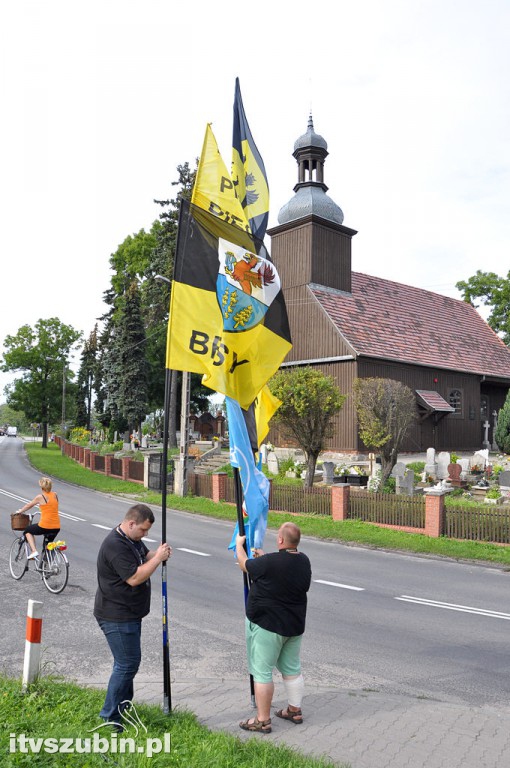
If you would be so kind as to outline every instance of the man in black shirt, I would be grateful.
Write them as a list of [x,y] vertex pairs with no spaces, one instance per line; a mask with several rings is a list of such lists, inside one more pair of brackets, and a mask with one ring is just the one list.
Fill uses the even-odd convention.
[[122,523],[109,533],[101,546],[97,560],[97,574],[98,586],[95,599],[94,614],[102,631],[105,635],[114,659],[113,669],[109,682],[105,700],[100,715],[107,721],[118,722],[121,712],[133,699],[133,681],[141,662],[141,621],[150,612],[150,577],[160,563],[169,559],[172,549],[166,542],[153,551],[149,551],[142,539],[149,531],[154,521],[153,511],[144,504],[137,504],[128,510]]
[[252,582],[246,608],[246,637],[248,665],[254,681],[257,716],[240,723],[242,729],[266,734],[272,732],[270,712],[274,689],[272,674],[275,667],[281,671],[289,703],[286,708],[275,712],[276,716],[296,724],[303,723],[301,708],[304,686],[300,660],[300,648],[306,620],[307,594],[311,581],[311,567],[308,557],[297,550],[300,540],[300,528],[292,522],[286,522],[279,528],[277,542],[278,552],[265,555],[256,549],[254,559],[248,559],[244,546],[245,537],[238,535],[236,539],[236,553],[241,569],[249,575]]

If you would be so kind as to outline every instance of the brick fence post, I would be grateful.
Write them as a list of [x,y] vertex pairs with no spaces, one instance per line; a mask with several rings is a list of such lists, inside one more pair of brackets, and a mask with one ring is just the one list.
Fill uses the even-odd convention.
[[439,494],[426,494],[425,503],[425,535],[432,537],[438,537],[443,535],[445,526],[445,510],[444,499],[445,493]]
[[97,451],[92,451],[90,452],[89,461],[89,465],[92,472],[96,471],[95,464],[95,460],[97,455],[98,455]]
[[106,476],[110,476],[111,474],[111,466],[112,454],[105,454],[104,460],[105,459],[104,467],[104,471]]
[[335,521],[347,520],[348,516],[349,503],[350,493],[350,486],[347,484],[342,484],[338,485],[333,485],[331,489],[331,509],[332,519]]
[[212,474],[212,499],[215,503],[225,500],[226,494],[226,483],[227,473],[222,472]]
[[89,468],[90,468],[90,455],[91,451],[90,448],[85,448],[84,451],[84,467]]
[[122,457],[121,462],[122,460],[122,479],[125,480],[129,480],[129,465],[131,461],[132,460],[128,457]]

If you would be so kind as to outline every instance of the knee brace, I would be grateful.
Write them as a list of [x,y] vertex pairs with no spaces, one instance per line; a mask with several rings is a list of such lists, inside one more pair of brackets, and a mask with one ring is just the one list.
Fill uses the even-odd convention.
[[304,679],[302,673],[294,679],[284,679],[283,681],[285,688],[288,702],[291,706],[300,708],[304,692]]

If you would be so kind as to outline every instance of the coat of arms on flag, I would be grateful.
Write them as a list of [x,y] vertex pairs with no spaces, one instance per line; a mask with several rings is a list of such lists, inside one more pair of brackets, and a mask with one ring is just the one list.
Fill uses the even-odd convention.
[[232,332],[244,331],[254,327],[262,321],[269,307],[280,291],[280,280],[276,270],[270,261],[226,240],[219,238],[218,252],[219,264],[217,283],[217,296],[223,319],[223,329]]

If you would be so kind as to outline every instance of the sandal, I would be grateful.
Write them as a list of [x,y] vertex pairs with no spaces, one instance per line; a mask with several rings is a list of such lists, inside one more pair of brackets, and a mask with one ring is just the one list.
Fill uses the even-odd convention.
[[301,709],[291,710],[288,707],[277,711],[273,714],[282,719],[287,720],[295,724],[303,724],[303,718]]
[[243,721],[239,722],[239,727],[244,730],[251,732],[258,732],[264,734],[268,734],[272,732],[271,723],[271,717],[267,720],[263,721],[259,721],[256,716],[250,723],[250,719]]

